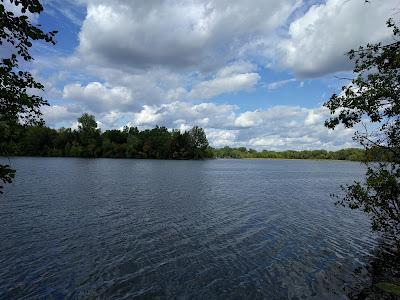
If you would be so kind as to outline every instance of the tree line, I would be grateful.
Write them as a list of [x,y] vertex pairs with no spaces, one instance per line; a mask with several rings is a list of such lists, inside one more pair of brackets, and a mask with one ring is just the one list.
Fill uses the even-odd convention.
[[362,161],[368,156],[379,161],[387,160],[387,153],[378,148],[367,150],[356,148],[343,149],[338,151],[316,150],[310,150],[296,151],[292,150],[282,151],[256,150],[243,147],[233,148],[227,146],[219,149],[210,147],[205,133],[202,128],[195,126],[191,129],[182,133],[180,130],[169,130],[165,127],[157,126],[151,129],[140,130],[136,127],[125,127],[121,130],[116,129],[101,131],[98,127],[94,116],[84,113],[78,120],[78,128],[74,130],[70,128],[61,128],[57,130],[40,124],[35,124],[26,126],[20,125],[14,125],[12,129],[4,122],[0,122],[0,136],[4,137],[0,141],[0,152],[10,156],[35,156],[68,157],[142,158],[163,159],[191,159],[224,158],[246,159],[257,158],[282,159],[324,159]]
[[293,150],[279,151],[273,151],[267,150],[257,151],[253,149],[248,149],[244,147],[232,148],[227,146],[219,149],[213,149],[213,153],[214,157],[219,158],[251,159],[254,158],[277,159],[315,159],[336,160],[365,161],[366,159],[374,161],[384,161],[388,160],[391,154],[386,151],[376,147],[367,150],[359,148],[353,148],[341,149],[336,151],[318,150],[305,150],[297,151]]
[[77,119],[79,123],[77,131],[70,128],[53,129],[42,125],[19,126],[10,130],[6,123],[0,123],[0,136],[5,137],[0,140],[0,152],[12,156],[32,156],[87,157],[132,158],[175,159],[202,159],[212,157],[212,152],[209,146],[206,135],[203,129],[196,126],[189,130],[184,132],[177,130],[170,131],[165,127],[157,127],[140,131],[137,127],[125,127],[121,130],[115,129],[102,132],[98,127],[94,116],[86,113]]

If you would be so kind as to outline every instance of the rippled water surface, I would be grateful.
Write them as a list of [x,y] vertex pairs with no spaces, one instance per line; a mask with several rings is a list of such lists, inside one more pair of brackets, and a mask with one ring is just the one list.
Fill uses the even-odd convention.
[[329,193],[340,192],[339,185],[351,182],[362,177],[363,170],[359,163],[327,161],[247,160],[173,161],[54,158],[12,158],[11,163],[17,170],[17,178],[0,197],[0,298],[101,298],[105,299],[124,298],[243,299],[273,299],[292,298],[338,299],[347,298],[343,288],[351,283],[354,270],[375,246],[375,239],[369,231],[368,220],[361,214],[334,206]]

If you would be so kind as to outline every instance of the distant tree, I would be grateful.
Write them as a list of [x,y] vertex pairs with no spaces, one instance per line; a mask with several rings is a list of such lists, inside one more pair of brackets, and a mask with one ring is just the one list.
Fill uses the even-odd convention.
[[81,117],[78,118],[78,123],[79,121],[78,127],[79,131],[84,132],[95,132],[97,129],[97,123],[94,115],[89,115],[88,113],[84,113]]
[[[10,5],[14,5],[21,10],[22,15],[16,15],[11,11],[7,10],[4,4],[4,0],[0,1],[0,45],[8,47],[14,51],[9,57],[0,58],[0,122],[8,125],[11,131],[20,122],[30,123],[41,122],[40,116],[41,114],[40,107],[49,103],[41,97],[31,93],[32,90],[43,90],[43,85],[35,80],[30,72],[21,70],[19,66],[19,59],[29,62],[34,58],[29,54],[29,50],[32,45],[32,41],[39,40],[54,44],[55,42],[54,38],[56,31],[46,33],[38,26],[34,26],[26,15],[24,15],[27,11],[34,14],[40,14],[44,9],[38,0],[30,0],[10,1]],[[10,183],[16,172],[7,165],[0,165],[0,180],[4,183]],[[7,153],[1,152],[0,155],[7,155]],[[0,194],[2,186],[0,183]]]
[[127,141],[128,132],[119,130],[117,129],[113,129],[111,130],[106,130],[103,134],[103,138],[105,138],[109,139],[110,142],[117,144],[125,144]]
[[244,153],[245,152],[247,151],[246,147],[239,147],[238,149],[239,151]]
[[21,140],[21,146],[24,150],[24,154],[29,155],[35,155],[46,156],[50,155],[51,150],[54,148],[54,142],[56,138],[57,131],[44,126],[29,126],[24,132],[23,136]]
[[126,131],[128,135],[127,136],[126,156],[126,157],[130,158],[134,157],[138,157],[139,153],[139,149],[141,149],[142,140],[140,139],[139,135],[139,131],[137,127],[131,127],[129,128],[125,128],[124,131]]
[[78,129],[79,141],[82,146],[81,151],[82,149],[81,155],[85,157],[96,157],[100,155],[101,150],[99,147],[101,144],[100,131],[97,127],[97,123],[94,116],[85,113],[80,117],[78,119]]
[[[332,129],[341,124],[348,128],[367,120],[374,126],[365,126],[365,130],[356,132],[354,139],[360,143],[366,150],[365,160],[367,167],[365,182],[357,182],[344,188],[347,195],[337,203],[352,209],[360,209],[372,216],[372,228],[375,230],[390,233],[400,238],[400,44],[399,40],[400,30],[391,19],[387,23],[388,27],[393,29],[393,42],[389,44],[368,44],[348,53],[349,58],[355,61],[355,69],[356,77],[347,85],[342,87],[342,91],[339,95],[335,94],[324,105],[330,109],[332,116],[324,125]],[[371,163],[371,152],[384,154],[385,161],[378,163]]]
[[74,132],[69,128],[60,128],[57,133],[56,136],[54,143],[55,147],[60,150],[60,155],[58,156],[68,156],[71,145],[74,142],[75,136]]
[[205,133],[203,129],[197,126],[194,126],[190,131],[189,133],[191,138],[191,144],[194,158],[196,159],[205,157],[205,152],[209,146],[207,138]]
[[171,142],[171,135],[167,128],[165,127],[161,127],[157,126],[151,130],[150,131],[150,135],[149,139],[151,143],[152,146],[152,150],[151,157],[156,158],[170,158]]

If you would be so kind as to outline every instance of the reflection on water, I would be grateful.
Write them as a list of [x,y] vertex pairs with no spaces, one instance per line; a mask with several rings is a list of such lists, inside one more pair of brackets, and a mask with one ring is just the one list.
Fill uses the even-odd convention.
[[18,171],[15,183],[8,187],[0,202],[0,298],[128,298],[245,299],[346,299],[350,288],[358,282],[353,270],[363,265],[363,257],[371,256],[377,243],[376,236],[370,233],[368,219],[361,213],[335,207],[329,195],[338,192],[340,184],[346,184],[362,177],[364,171],[358,163],[327,161],[243,160],[175,161],[49,158],[16,158],[11,161]]

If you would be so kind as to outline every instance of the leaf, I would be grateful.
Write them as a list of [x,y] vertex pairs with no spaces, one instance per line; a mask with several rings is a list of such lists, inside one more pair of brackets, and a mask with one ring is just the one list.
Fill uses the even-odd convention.
[[389,293],[400,296],[400,285],[395,284],[386,282],[380,282],[376,284],[376,288],[377,287],[382,290]]

